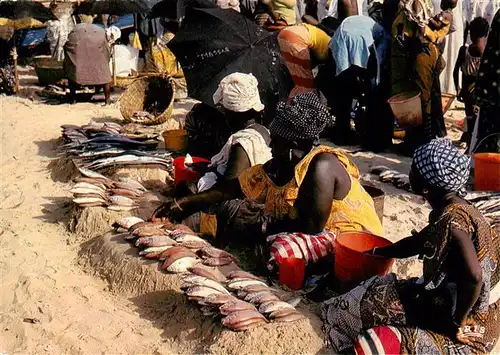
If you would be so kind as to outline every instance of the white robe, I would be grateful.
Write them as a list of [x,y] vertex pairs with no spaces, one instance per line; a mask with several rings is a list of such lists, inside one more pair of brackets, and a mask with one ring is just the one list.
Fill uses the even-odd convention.
[[[456,91],[453,79],[453,72],[460,48],[463,44],[464,24],[464,19],[462,7],[462,0],[458,0],[457,6],[453,11],[453,22],[451,27],[455,30],[446,37],[446,43],[443,55],[443,57],[446,62],[446,66],[440,76],[441,93],[447,93],[456,94]],[[441,0],[433,0],[434,14],[437,14],[441,12],[440,4]],[[473,0],[464,0],[467,1],[475,1]]]

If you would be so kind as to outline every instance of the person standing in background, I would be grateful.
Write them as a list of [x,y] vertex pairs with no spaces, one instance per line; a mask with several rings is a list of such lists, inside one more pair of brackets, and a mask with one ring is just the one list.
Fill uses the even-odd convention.
[[491,29],[489,33],[487,42],[478,72],[475,91],[476,105],[480,107],[478,121],[477,139],[472,136],[471,150],[477,152],[491,152],[500,153],[500,91],[499,87],[500,81],[500,9],[496,14],[491,25]]
[[[463,43],[464,24],[463,7],[463,0],[457,0],[457,4],[453,11],[453,20],[451,25],[450,32],[446,37],[445,42],[443,45],[442,57],[446,63],[446,65],[440,76],[441,93],[453,93],[455,88],[453,80],[453,76],[454,64],[457,59],[459,50]],[[441,13],[441,0],[433,0],[434,15]]]
[[72,29],[73,29],[74,25],[71,15],[74,9],[72,3],[57,3],[53,0],[49,6],[49,8],[58,19],[56,20],[50,20],[46,22],[47,28],[47,39],[49,43],[52,59],[59,61],[64,60],[64,46]]
[[[464,124],[464,132],[460,141],[470,144],[470,140],[475,121],[474,105],[475,103],[474,98],[475,86],[481,59],[485,49],[489,28],[488,20],[478,17],[471,22],[470,27],[470,33],[472,41],[471,46],[465,45],[461,47],[458,55],[453,74],[458,99],[465,104],[466,120]],[[462,79],[461,86],[459,80],[460,70],[462,73]]]

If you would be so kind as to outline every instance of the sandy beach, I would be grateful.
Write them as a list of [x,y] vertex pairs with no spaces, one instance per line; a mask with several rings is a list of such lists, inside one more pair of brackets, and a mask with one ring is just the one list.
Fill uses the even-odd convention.
[[[275,327],[268,333],[262,329],[249,332],[244,337],[222,329],[210,319],[203,319],[197,308],[175,296],[167,297],[163,294],[132,295],[114,288],[111,281],[96,276],[80,258],[85,244],[68,231],[66,215],[70,201],[70,184],[56,180],[47,165],[56,157],[61,124],[87,124],[91,119],[119,121],[121,117],[116,104],[106,107],[99,103],[87,103],[50,105],[39,102],[27,92],[26,98],[0,97],[1,156],[0,249],[1,296],[0,301],[0,353],[65,353],[78,354],[101,353],[141,353],[156,354],[209,352],[218,353],[255,353],[314,352],[323,351],[321,326],[316,315],[301,326]],[[411,230],[421,228],[426,224],[429,207],[418,197],[388,185],[374,181],[386,192],[384,222],[386,237],[392,240],[407,236]],[[370,166],[384,164],[403,172],[408,172],[410,159],[390,154],[376,155],[369,152],[353,153],[353,159],[359,166],[365,180],[377,180],[368,173]],[[460,107],[453,107],[447,116],[451,137],[456,138],[460,134],[455,124],[464,115]],[[189,103],[176,106],[175,114],[178,119],[186,113]],[[270,341],[262,342],[267,333]],[[293,344],[284,348],[283,343]]]

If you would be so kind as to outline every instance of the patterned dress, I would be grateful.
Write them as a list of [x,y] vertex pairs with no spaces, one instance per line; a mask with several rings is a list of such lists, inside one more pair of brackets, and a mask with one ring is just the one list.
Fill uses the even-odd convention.
[[500,152],[500,74],[500,11],[497,11],[492,23],[486,47],[481,62],[475,89],[476,101],[476,105],[480,107],[480,112],[477,141],[478,143],[477,152]]
[[[322,306],[322,315],[327,344],[337,352],[353,349],[359,354],[377,351],[382,353],[429,354],[472,354],[490,352],[498,339],[500,331],[500,302],[498,298],[498,289],[500,278],[500,240],[483,216],[471,205],[451,204],[439,218],[431,217],[431,222],[419,235],[424,245],[424,268],[423,277],[419,279],[397,280],[394,274],[383,277],[374,277],[364,282],[346,294],[328,300]],[[449,330],[456,299],[456,284],[452,281],[448,272],[452,266],[448,258],[451,240],[451,227],[463,230],[471,236],[482,270],[483,280],[480,294],[467,319],[476,325],[463,331],[477,334],[469,345],[457,342]]]

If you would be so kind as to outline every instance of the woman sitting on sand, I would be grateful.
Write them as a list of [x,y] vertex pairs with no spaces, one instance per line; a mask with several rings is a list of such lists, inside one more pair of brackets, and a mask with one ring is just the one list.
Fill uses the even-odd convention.
[[461,197],[466,193],[464,188],[469,176],[470,158],[460,153],[447,139],[436,139],[416,149],[410,175],[413,189],[427,199],[433,208],[430,217],[430,224],[419,233],[384,248],[376,249],[370,252],[381,257],[402,258],[419,255],[424,259],[423,277],[398,281],[393,273],[384,277],[373,277],[347,293],[325,302],[322,308],[322,315],[327,342],[335,352],[359,353],[418,354],[451,354],[490,353],[500,333],[499,302],[500,259],[500,239],[477,209]]
[[[215,203],[245,198],[252,203],[250,208],[242,203],[230,213],[229,225],[235,220],[240,219],[241,232],[253,237],[257,244],[259,235],[264,236],[285,232],[300,232],[308,234],[317,234],[326,229],[334,232],[358,230],[382,235],[382,227],[375,211],[372,199],[360,184],[358,169],[342,151],[324,146],[313,147],[315,143],[330,117],[328,110],[319,100],[315,93],[310,92],[296,95],[289,104],[282,102],[278,105],[275,119],[270,123],[272,159],[266,163],[253,166],[240,174],[239,178],[219,185],[203,193],[184,198],[164,207],[162,214],[176,220],[206,208]],[[241,234],[228,231],[233,237],[236,233],[241,238]]]

